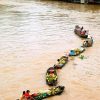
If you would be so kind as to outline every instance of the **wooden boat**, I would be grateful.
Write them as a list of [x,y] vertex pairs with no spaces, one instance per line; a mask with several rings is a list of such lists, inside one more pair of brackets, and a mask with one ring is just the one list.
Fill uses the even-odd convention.
[[53,68],[57,69],[61,69],[68,61],[68,57],[66,56],[62,56],[61,58],[57,60],[59,62],[53,66],[55,67]]
[[[23,100],[42,100],[49,97],[57,95],[61,95],[64,90],[65,87],[63,86],[56,86],[58,87],[49,88],[51,89],[42,90],[38,92],[31,94],[28,95],[30,96],[25,96],[22,98],[20,99]],[[18,98],[17,100],[19,100]]]
[[83,47],[78,48],[73,50],[70,50],[69,55],[70,56],[76,56],[85,51],[85,48]]
[[[57,87],[53,87],[53,88],[47,90],[44,90],[45,91],[39,92],[39,93],[35,93],[31,95],[31,99],[28,99],[28,100],[41,100],[49,97],[48,97],[55,96],[55,95],[59,95],[62,94],[62,92],[63,92],[65,87],[64,86],[57,86]],[[32,99],[33,98],[33,99]]]
[[83,38],[87,38],[88,36],[88,30],[83,30],[83,27],[78,27],[80,26],[76,25],[74,31],[74,33]]
[[57,70],[53,68],[55,67],[51,67],[47,70],[46,75],[46,83],[51,86],[55,86],[57,83],[57,79],[58,79],[56,71]]
[[83,43],[83,47],[91,47],[93,44],[93,38],[91,36],[87,38]]

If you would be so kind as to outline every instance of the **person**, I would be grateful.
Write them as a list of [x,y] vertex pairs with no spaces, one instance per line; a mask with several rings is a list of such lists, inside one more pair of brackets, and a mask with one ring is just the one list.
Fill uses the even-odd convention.
[[24,95],[25,96],[27,100],[32,96],[30,96],[30,92],[31,91],[27,90]]
[[86,34],[86,30],[84,30],[84,34]]
[[25,96],[25,92],[24,90],[22,96],[20,100],[27,100]]
[[86,41],[85,46],[88,47],[89,45],[88,41]]
[[83,25],[81,28],[81,32],[83,29]]
[[53,65],[54,69],[58,68],[57,69],[60,67],[58,64],[59,63],[55,64],[54,63],[54,67]]
[[58,63],[60,60],[61,59],[57,59]]
[[72,56],[76,55],[75,54],[75,50],[70,50],[70,51],[69,55]]
[[82,30],[81,33],[81,35],[86,35],[86,30]]

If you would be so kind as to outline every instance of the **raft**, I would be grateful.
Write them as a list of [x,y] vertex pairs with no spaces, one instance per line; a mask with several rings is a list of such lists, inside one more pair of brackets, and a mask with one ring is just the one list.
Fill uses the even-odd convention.
[[59,62],[53,66],[55,67],[53,68],[57,69],[61,69],[68,61],[68,57],[66,56],[62,56],[61,58],[57,60]]
[[65,87],[63,86],[56,86],[58,87],[54,87],[50,89],[42,91],[42,92],[32,94],[30,99],[27,100],[40,100],[53,96],[62,94],[62,92],[63,92]]
[[88,36],[88,30],[83,30],[83,27],[78,27],[80,26],[76,25],[74,31],[74,33],[83,38],[87,38]]
[[83,47],[78,48],[73,50],[70,50],[69,55],[70,56],[76,56],[85,51],[85,48]]
[[93,44],[93,38],[91,36],[87,38],[83,43],[83,47],[91,47]]
[[53,68],[55,67],[51,67],[47,70],[46,75],[46,83],[51,86],[55,86],[57,83],[57,78],[58,80],[56,69]]

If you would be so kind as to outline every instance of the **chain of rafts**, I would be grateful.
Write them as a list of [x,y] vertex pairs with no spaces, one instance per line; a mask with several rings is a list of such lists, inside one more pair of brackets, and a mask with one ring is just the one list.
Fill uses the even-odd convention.
[[[50,86],[55,86],[57,85],[58,76],[57,75],[57,69],[59,69],[63,68],[68,61],[68,58],[71,56],[77,56],[83,52],[84,52],[87,47],[91,47],[93,44],[93,38],[88,34],[88,30],[84,30],[83,27],[78,27],[80,26],[76,25],[74,31],[74,33],[81,37],[85,39],[81,47],[74,49],[69,51],[68,55],[64,56],[63,55],[60,59],[56,60],[58,61],[58,63],[54,65],[55,66],[49,68],[46,73],[46,83]],[[34,93],[30,95],[29,92],[31,91],[26,92],[28,91],[25,92],[24,90],[24,92],[21,100],[24,100],[23,98],[25,98],[25,100],[38,100],[42,100],[42,99],[56,95],[60,95],[64,90],[65,87],[63,86],[57,86],[58,87],[54,87],[50,89],[46,90],[43,91],[38,93]]]

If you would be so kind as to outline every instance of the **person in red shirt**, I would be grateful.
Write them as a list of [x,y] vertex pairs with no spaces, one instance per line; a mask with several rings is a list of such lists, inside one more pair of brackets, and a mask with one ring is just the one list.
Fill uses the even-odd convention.
[[30,99],[31,95],[30,96],[30,92],[31,91],[27,90],[24,95],[27,99]]

